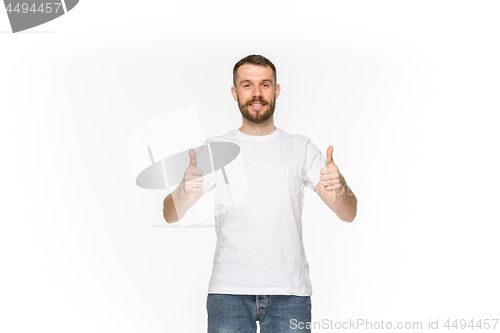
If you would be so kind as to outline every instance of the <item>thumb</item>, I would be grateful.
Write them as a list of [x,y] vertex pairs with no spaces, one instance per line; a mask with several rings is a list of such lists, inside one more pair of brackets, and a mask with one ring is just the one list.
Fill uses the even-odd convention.
[[326,156],[327,158],[327,166],[332,166],[336,164],[333,161],[333,146],[329,146],[327,150]]
[[190,162],[190,166],[192,166],[197,167],[196,162],[196,155],[194,150],[192,149],[189,150]]

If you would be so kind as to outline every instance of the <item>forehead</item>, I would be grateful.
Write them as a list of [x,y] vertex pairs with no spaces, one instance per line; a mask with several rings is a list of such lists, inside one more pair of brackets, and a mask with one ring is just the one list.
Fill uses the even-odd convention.
[[267,66],[266,67],[257,65],[249,64],[244,64],[238,68],[237,75],[237,81],[238,83],[244,80],[258,81],[265,80],[272,80],[274,83],[274,76],[271,67]]

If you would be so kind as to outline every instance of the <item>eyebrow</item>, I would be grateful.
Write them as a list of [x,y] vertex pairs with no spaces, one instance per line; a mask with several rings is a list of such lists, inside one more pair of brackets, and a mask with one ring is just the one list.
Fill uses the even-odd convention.
[[[264,82],[271,82],[269,83],[273,84],[272,80],[268,79],[265,79],[261,81]],[[240,82],[240,85],[246,82],[253,82],[250,80],[244,80]]]

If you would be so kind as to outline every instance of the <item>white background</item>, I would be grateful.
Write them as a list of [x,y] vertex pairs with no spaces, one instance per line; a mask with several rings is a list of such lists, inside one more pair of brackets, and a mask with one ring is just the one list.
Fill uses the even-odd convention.
[[215,245],[214,228],[169,228],[161,216],[164,192],[136,187],[128,150],[128,134],[146,120],[186,105],[197,104],[206,137],[223,134],[241,126],[241,116],[230,94],[232,65],[241,58],[252,53],[263,54],[276,64],[282,92],[277,102],[275,125],[289,132],[307,135],[323,151],[334,145],[334,160],[359,199],[358,216],[352,224],[341,222],[313,192],[308,190],[303,216],[304,240],[313,282],[313,320],[423,321],[434,320],[499,318],[499,216],[495,205],[499,198],[498,126],[500,65],[500,5],[495,1],[300,1],[97,1],[85,0],[63,17],[21,33],[11,34],[6,12],[0,11],[1,212],[0,251],[0,332],[204,332],[206,328],[206,295]]

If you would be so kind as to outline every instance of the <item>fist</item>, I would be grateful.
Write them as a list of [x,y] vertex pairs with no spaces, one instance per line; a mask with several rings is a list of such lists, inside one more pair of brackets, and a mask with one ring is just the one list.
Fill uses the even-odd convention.
[[202,169],[197,168],[196,161],[196,155],[194,150],[190,148],[189,153],[190,159],[190,163],[184,174],[184,178],[180,185],[183,192],[187,194],[191,194],[198,193],[202,191],[203,183],[203,179],[202,175],[203,173]]
[[324,189],[328,191],[334,191],[338,195],[342,194],[343,190],[345,186],[345,182],[344,178],[340,173],[338,168],[334,162],[332,157],[333,151],[333,146],[329,146],[326,153],[327,161],[327,166],[319,171],[321,175],[320,177],[321,183]]

